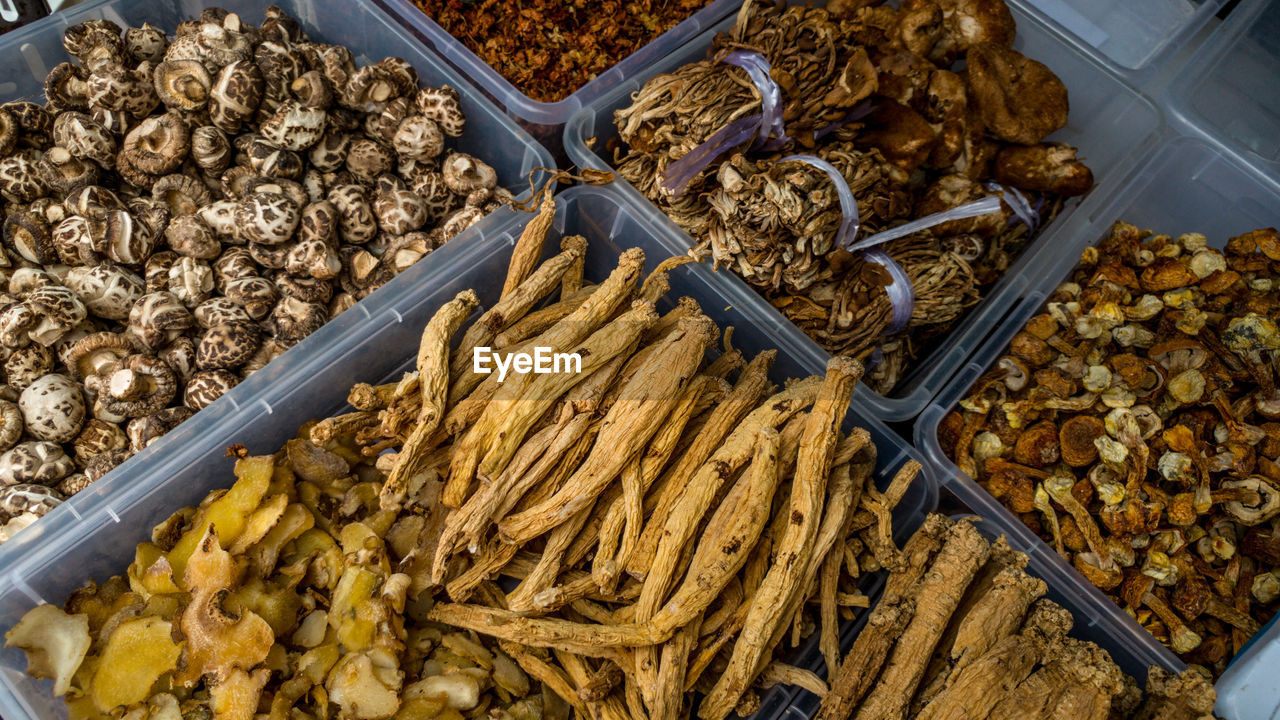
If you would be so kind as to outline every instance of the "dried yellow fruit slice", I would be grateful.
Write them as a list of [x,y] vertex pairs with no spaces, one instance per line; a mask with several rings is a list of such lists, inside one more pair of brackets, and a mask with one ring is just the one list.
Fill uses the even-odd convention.
[[111,635],[91,682],[90,693],[96,707],[104,713],[122,705],[132,705],[148,699],[157,680],[166,673],[174,671],[182,651],[181,643],[176,643],[171,639],[172,623],[158,618],[150,617],[131,620],[121,623]]

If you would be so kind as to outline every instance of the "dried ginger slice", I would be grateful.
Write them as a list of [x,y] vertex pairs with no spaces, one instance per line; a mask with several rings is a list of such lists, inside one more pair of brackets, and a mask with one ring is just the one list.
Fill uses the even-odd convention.
[[835,448],[839,440],[839,428],[848,409],[854,387],[862,373],[862,365],[852,358],[835,357],[828,362],[827,373],[804,428],[788,510],[790,522],[778,543],[777,560],[754,597],[740,636],[734,646],[729,665],[699,707],[699,716],[705,720],[720,720],[728,716],[756,676],[766,654],[772,650],[770,643],[775,629],[785,624],[788,618],[778,616],[778,608],[787,606],[793,594],[807,589],[804,574],[818,535],[827,483]]

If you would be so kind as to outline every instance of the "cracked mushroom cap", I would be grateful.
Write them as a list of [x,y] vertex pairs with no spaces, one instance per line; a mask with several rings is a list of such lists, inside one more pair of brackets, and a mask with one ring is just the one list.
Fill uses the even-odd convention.
[[166,250],[155,253],[147,259],[143,269],[144,277],[148,293],[161,292],[167,292],[169,271],[181,256],[172,251]]
[[223,288],[224,295],[243,308],[253,320],[261,320],[267,317],[272,311],[279,297],[278,290],[274,284],[259,275],[230,279]]
[[122,166],[126,164],[143,173],[154,175],[165,175],[177,169],[186,158],[191,148],[189,128],[179,116],[173,113],[148,117],[126,135],[117,162]]
[[366,136],[376,142],[384,144],[390,144],[401,122],[414,113],[412,100],[402,97],[389,102],[379,111],[364,116],[364,131]]
[[90,312],[99,317],[114,320],[126,320],[133,304],[145,294],[145,284],[142,278],[119,265],[98,264],[100,265],[73,267],[66,277],[66,285],[74,291]]
[[239,235],[246,240],[267,245],[281,244],[291,239],[299,221],[298,207],[282,193],[258,192],[246,196],[237,206],[235,216],[236,223],[240,230]]
[[201,303],[192,311],[198,326],[206,330],[212,327],[225,323],[252,323],[251,319],[242,307],[225,297],[213,297]]
[[20,408],[16,402],[16,395],[13,400],[6,399],[0,400],[0,451],[6,451],[14,446],[23,435],[25,428],[23,416]]
[[293,295],[285,285],[285,280],[296,280],[300,278],[312,278],[318,280],[331,280],[339,275],[342,269],[341,259],[332,243],[317,238],[298,241],[290,250],[285,260],[284,268],[291,278],[283,278],[279,283],[283,292]]
[[419,114],[435,122],[448,137],[459,137],[465,129],[466,121],[465,116],[461,108],[460,97],[457,90],[447,85],[436,88],[421,88],[415,98]]
[[1077,149],[1064,143],[1042,143],[1030,146],[1018,145],[1006,146],[997,153],[992,168],[993,178],[998,182],[1026,190],[1048,193],[1069,197],[1083,195],[1093,187],[1093,175],[1087,165],[1077,159]]
[[209,189],[201,180],[182,173],[175,173],[158,178],[151,190],[151,199],[166,207],[171,218],[194,213],[201,207],[211,202],[213,198]]
[[62,196],[78,188],[97,183],[100,175],[100,167],[93,161],[77,157],[64,147],[54,146],[45,153],[37,162],[37,169],[47,188],[56,195]]
[[87,315],[87,310],[75,293],[65,286],[55,285],[45,285],[30,292],[25,301],[37,318],[35,326],[28,332],[32,341],[50,347],[77,325],[84,321]]
[[363,187],[353,184],[335,186],[328,192],[327,199],[339,212],[339,231],[342,241],[354,245],[363,244],[374,238],[378,231],[377,221]]
[[988,133],[994,138],[1008,142],[1029,145],[1041,142],[1044,138],[1066,125],[1069,107],[1066,87],[1048,67],[1010,48],[988,42],[979,42],[972,47],[967,56],[966,78],[972,93],[971,98]]
[[377,195],[374,205],[374,211],[382,231],[390,235],[401,235],[418,230],[424,226],[428,219],[426,206],[417,195],[408,190],[394,190]]
[[181,255],[191,258],[206,260],[217,258],[222,252],[222,245],[211,227],[198,215],[193,213],[175,217],[169,224],[165,232],[166,241],[169,247]]
[[478,189],[491,189],[495,187],[497,182],[497,175],[493,168],[473,156],[463,153],[453,152],[443,161],[441,170],[445,184],[456,194],[466,195]]
[[296,243],[290,241],[281,244],[273,245],[265,245],[257,243],[250,243],[247,247],[251,256],[258,265],[267,269],[284,269],[288,257]]
[[118,361],[99,383],[99,399],[106,410],[113,414],[128,418],[135,418],[163,409],[176,395],[178,384],[173,370],[156,357],[142,354],[135,354]]
[[[148,62],[133,69],[115,65],[100,67],[90,74],[87,82],[90,110],[95,120],[118,134],[122,134],[130,122],[150,115],[160,104],[151,76],[153,68]],[[115,117],[110,117],[105,113],[115,113]]]
[[130,265],[139,265],[145,262],[152,253],[155,247],[156,236],[150,226],[139,221],[132,212],[124,209],[107,212],[102,228],[102,243],[106,256],[115,262]]
[[17,445],[0,456],[0,485],[35,484],[48,486],[55,484],[60,480],[75,471],[75,465],[58,444],[46,441],[29,441]]
[[136,62],[146,62],[156,63],[160,62],[168,45],[168,39],[164,31],[148,22],[144,22],[142,26],[127,29],[124,33],[124,44],[126,53],[132,57]]
[[0,511],[6,512],[16,516],[25,513],[30,513],[38,517],[42,517],[62,503],[64,499],[62,494],[53,488],[32,483],[23,483],[0,488]]
[[297,102],[290,101],[282,104],[260,127],[259,131],[267,141],[282,149],[298,152],[308,149],[323,137],[328,114],[323,109],[305,106]]
[[88,109],[88,87],[87,82],[89,75],[87,69],[69,62],[62,62],[55,66],[45,78],[45,94],[50,105],[58,111]]
[[149,348],[154,349],[162,347],[194,325],[194,319],[189,311],[180,301],[167,291],[158,291],[144,296],[135,303],[129,314],[129,330]]
[[58,255],[49,224],[43,216],[25,209],[16,208],[4,219],[3,234],[6,247],[28,261],[41,265],[55,264],[58,260]]
[[250,142],[244,150],[244,155],[248,160],[250,168],[259,175],[292,179],[300,177],[304,170],[304,164],[299,154],[292,151],[278,148],[258,136]]
[[206,125],[198,128],[192,132],[190,156],[204,172],[216,175],[227,169],[232,159],[232,146],[224,131],[213,125]]
[[219,71],[210,93],[209,110],[211,123],[221,129],[233,133],[238,131],[244,123],[249,121],[257,111],[262,100],[265,84],[262,72],[258,65],[251,61],[241,60],[227,65]]
[[195,411],[185,406],[179,406],[160,410],[142,417],[130,420],[127,426],[127,433],[130,450],[136,453],[144,449],[153,442],[174,429],[179,425],[194,415]]
[[169,268],[168,290],[180,301],[189,307],[194,307],[208,298],[214,290],[214,278],[212,269],[203,261],[190,257],[182,257]]
[[81,387],[65,375],[48,374],[33,383],[23,391],[18,401],[28,433],[37,439],[60,443],[72,441],[80,431],[86,416],[86,405]]
[[48,189],[36,165],[40,156],[36,150],[27,148],[14,153],[0,160],[0,193],[11,202],[28,203],[46,194]]
[[218,236],[225,241],[231,242],[239,240],[239,231],[236,221],[235,214],[238,204],[236,200],[225,199],[216,201],[200,209],[196,214],[209,225]]
[[371,140],[363,138],[354,141],[347,152],[345,168],[363,182],[372,183],[380,174],[388,172],[394,169],[396,165],[395,154],[387,147]]
[[240,378],[232,372],[225,370],[205,370],[194,373],[188,382],[184,397],[184,405],[196,411],[200,410],[211,404],[239,383]]
[[135,340],[124,333],[104,332],[91,333],[73,343],[66,354],[66,362],[68,371],[75,380],[82,381],[91,376],[105,374],[121,359],[137,352],[138,348]]
[[14,148],[21,134],[21,127],[12,112],[0,105],[0,156],[9,154]]
[[332,172],[344,167],[352,142],[351,135],[340,130],[331,129],[309,149],[308,158],[313,168],[322,172]]
[[85,67],[95,71],[99,67],[123,64],[124,46],[120,36],[121,28],[110,20],[98,19],[84,22],[69,27],[63,34],[63,45],[69,55],[76,57]]
[[267,324],[275,340],[284,348],[291,347],[324,325],[328,320],[327,308],[323,305],[304,302],[292,297],[284,297],[272,312]]
[[928,58],[942,66],[950,65],[977,43],[990,43],[1007,47],[1012,46],[1016,31],[1016,23],[1006,3],[1001,0],[934,0],[941,10],[944,32]]
[[248,322],[227,322],[210,327],[201,338],[196,353],[196,366],[201,370],[234,370],[242,366],[259,348],[261,341],[261,332],[257,326]]
[[86,422],[84,427],[73,442],[73,450],[76,460],[83,465],[88,463],[94,456],[101,454],[124,449],[128,447],[128,438],[125,433],[118,425],[100,420],[96,418],[90,418]]
[[218,287],[225,292],[225,287],[229,281],[239,278],[252,277],[257,275],[258,269],[246,247],[227,247],[212,264],[215,275],[215,281]]
[[118,150],[116,138],[99,123],[83,113],[73,112],[65,112],[59,114],[54,124],[53,139],[55,145],[65,147],[70,154],[76,157],[90,160],[109,169],[114,162]]
[[54,362],[54,354],[49,348],[35,343],[15,349],[3,363],[4,372],[9,384],[20,390],[24,389],[40,378],[53,370]]
[[63,202],[64,209],[70,215],[78,216],[96,220],[104,219],[109,211],[126,208],[125,204],[114,191],[104,187],[95,185],[80,188],[67,195]]
[[180,382],[185,383],[196,370],[195,359],[196,355],[196,345],[191,337],[184,335],[177,338],[158,352],[156,356],[174,371]]

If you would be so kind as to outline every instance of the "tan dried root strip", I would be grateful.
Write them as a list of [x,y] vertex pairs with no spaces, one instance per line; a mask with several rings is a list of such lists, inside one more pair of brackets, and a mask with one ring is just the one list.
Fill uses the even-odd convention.
[[498,526],[502,536],[509,542],[526,542],[567,519],[592,502],[621,469],[631,454],[650,440],[679,398],[679,392],[698,370],[707,346],[719,332],[708,318],[702,317],[682,321],[679,331],[668,337],[665,348],[637,371],[603,421],[595,447],[582,466],[554,496],[538,506],[504,519]]
[[916,614],[896,645],[878,684],[873,688],[854,720],[902,720],[936,646],[969,584],[987,559],[990,545],[971,524],[962,522],[953,525],[918,590]]
[[646,708],[638,686],[630,675],[629,676],[624,679],[624,693],[623,695],[627,710],[631,717],[641,719],[649,717],[649,714]]
[[734,646],[729,665],[699,707],[699,716],[707,720],[720,720],[728,715],[751,684],[766,654],[772,650],[770,642],[777,629],[785,625],[789,618],[779,617],[778,609],[789,605],[793,594],[807,590],[804,574],[817,538],[834,450],[839,440],[839,427],[848,409],[854,386],[862,373],[862,365],[852,358],[836,357],[828,362],[827,373],[805,426],[792,485],[788,525],[778,543],[775,563],[752,600],[742,632]]
[[857,637],[852,648],[831,680],[830,691],[822,701],[816,720],[847,720],[869,689],[876,681],[891,649],[914,615],[914,601],[887,597],[878,604],[869,617],[866,625]]
[[596,289],[596,285],[586,285],[570,295],[547,307],[531,311],[515,323],[495,336],[493,343],[494,349],[502,349],[522,343],[552,327],[557,322],[578,308]]
[[578,623],[552,618],[530,618],[510,610],[503,610],[466,604],[442,603],[435,605],[428,614],[428,619],[531,646],[557,649],[591,657],[612,658],[616,656],[615,648],[640,647],[652,644],[652,640],[640,629],[626,626],[612,626]]
[[653,438],[644,454],[636,458],[623,469],[621,476],[623,491],[622,497],[607,508],[599,528],[599,542],[591,571],[601,590],[605,592],[616,586],[620,570],[636,547],[643,528],[643,496],[668,462],[698,405],[708,396],[720,392],[721,381],[700,374],[686,388],[668,420]]
[[[576,684],[581,689],[587,689],[599,676],[598,672],[591,668],[584,657],[578,657],[583,654],[569,651],[555,650],[554,654]],[[632,718],[623,700],[612,693],[602,698],[586,702],[588,709],[587,717],[597,720],[644,720],[641,718]]]
[[409,478],[423,469],[424,461],[431,449],[429,441],[442,419],[447,398],[449,379],[449,354],[451,337],[479,303],[475,292],[467,289],[445,304],[433,315],[424,328],[416,361],[421,403],[418,417],[408,440],[402,448],[380,492],[380,505],[383,510],[398,510],[403,497]]
[[475,555],[470,567],[446,584],[446,593],[455,602],[466,602],[477,586],[503,569],[515,555],[519,548],[503,543],[492,543]]
[[581,293],[583,289],[585,266],[585,255],[578,258],[561,279],[561,290],[560,301],[568,300]]
[[[741,422],[724,443],[686,484],[685,491],[674,503],[661,532],[652,567],[645,578],[640,600],[637,604],[636,622],[647,623],[665,602],[683,566],[677,564],[681,548],[688,546],[701,521],[725,484],[741,469],[753,452],[759,431],[767,427],[775,428],[814,402],[822,383],[819,378],[808,378],[773,396]],[[785,473],[787,454],[784,446],[780,456]]]
[[920,582],[946,538],[951,524],[945,516],[930,513],[922,526],[905,544],[903,550],[905,565],[904,570],[891,573],[886,582],[884,597],[890,599],[902,597],[907,598],[914,597]]
[[684,580],[666,603],[648,622],[651,634],[663,638],[703,613],[744,565],[768,520],[774,492],[779,480],[780,435],[777,430],[766,426],[757,433],[753,458],[748,469],[734,485],[708,521],[696,549]]
[[[654,686],[648,689],[648,704],[652,720],[673,720],[679,718],[683,699],[685,679],[691,654],[697,641],[701,620],[695,617],[692,621],[683,627],[666,643],[661,646],[659,663]],[[645,688],[640,686],[641,694],[645,695]]]
[[761,689],[768,689],[778,685],[796,686],[815,695],[820,699],[824,698],[829,691],[827,684],[814,672],[801,668],[771,660],[765,667],[756,680],[755,685]]
[[[470,371],[474,348],[491,344],[494,337],[520,319],[536,304],[552,292],[575,261],[584,256],[586,251],[586,242],[580,238],[566,238],[561,243],[562,251],[541,264],[511,292],[505,292],[500,300],[491,308],[482,314],[464,335],[451,368],[451,375],[456,381],[468,376],[475,378],[471,387],[481,379]],[[464,393],[460,392],[453,397],[461,397]]]
[[563,562],[570,545],[580,532],[590,516],[592,507],[588,506],[579,511],[577,515],[552,530],[537,564],[531,573],[523,579],[518,587],[508,595],[509,606],[512,610],[524,612],[535,609],[535,597],[540,593],[551,588],[554,584],[563,566]]
[[725,587],[712,605],[708,608],[709,612],[704,617],[699,630],[700,636],[711,635],[726,625],[743,602],[745,598],[740,578],[734,577]]
[[647,330],[641,342],[650,343],[667,334],[677,327],[680,320],[687,317],[695,317],[702,314],[700,306],[694,299],[686,296],[679,299],[675,307],[662,315],[654,326]]
[[715,377],[723,378],[745,366],[745,360],[741,352],[735,349],[727,352],[721,355],[706,368],[705,374]]
[[543,684],[571,706],[581,719],[589,717],[586,705],[579,697],[577,689],[566,672],[536,654],[532,649],[515,642],[499,640],[499,648],[509,656],[529,675]]
[[754,358],[744,370],[733,389],[720,405],[716,407],[692,444],[669,471],[653,486],[649,495],[653,500],[646,499],[646,508],[652,508],[639,544],[626,566],[626,571],[634,577],[645,579],[652,562],[664,527],[671,510],[693,476],[758,404],[769,385],[768,373],[776,357],[776,351],[766,351]]
[[355,410],[374,412],[381,410],[387,407],[393,399],[395,390],[398,383],[390,383],[376,386],[365,383],[356,383],[350,390],[347,397],[347,401]]
[[309,433],[310,441],[319,446],[323,447],[338,439],[354,437],[356,433],[367,428],[375,428],[380,424],[376,412],[358,411],[329,418],[320,421],[313,425]]
[[964,668],[957,671],[951,683],[916,716],[916,720],[968,720],[972,718],[985,718],[1000,700],[1027,678],[1034,668],[1040,656],[1039,643],[1028,642],[1024,636],[1006,636]]
[[828,510],[832,509],[832,504],[839,501],[835,493],[848,486],[848,497],[842,525],[837,532],[831,548],[822,559],[818,578],[820,613],[819,646],[830,672],[837,668],[840,660],[837,593],[843,554],[843,537],[846,533],[849,519],[858,503],[864,486],[870,474],[869,469],[861,469],[867,474],[854,477],[851,465],[843,464],[833,469],[831,484],[833,489],[828,500]]
[[[489,477],[497,477],[515,452],[533,423],[563,394],[615,357],[623,355],[633,348],[641,332],[657,318],[651,304],[637,303],[633,308],[584,338],[574,340],[575,351],[582,357],[581,373],[524,374],[509,379],[498,389],[475,424],[464,434],[451,464],[444,502],[451,507],[457,507],[464,499],[483,457],[481,472]],[[567,349],[556,343],[548,343],[557,352]],[[544,337],[538,343],[548,342]],[[583,308],[593,303],[589,300]]]
[[391,399],[379,413],[379,417],[383,436],[388,437],[398,437],[402,435],[406,426],[417,417],[421,398],[417,371],[404,375],[391,391]]
[[501,298],[505,298],[515,291],[517,287],[525,281],[534,270],[542,254],[547,234],[554,220],[556,209],[556,202],[549,186],[543,190],[543,197],[536,215],[528,222],[514,245],[502,291]]
[[669,291],[669,273],[678,267],[695,262],[697,260],[687,255],[677,255],[662,260],[644,281],[640,290],[640,298],[656,302]]
[[1003,568],[996,576],[989,589],[962,618],[958,625],[950,656],[957,671],[984,653],[999,639],[1014,634],[1022,624],[1032,604],[1047,592],[1047,587],[1043,580],[1029,576],[1019,565]]
[[918,461],[910,460],[899,469],[886,491],[882,495],[872,484],[867,487],[861,502],[862,507],[868,510],[875,518],[874,532],[864,538],[868,543],[873,554],[883,567],[891,568],[902,565],[903,559],[892,538],[892,512],[922,469]]

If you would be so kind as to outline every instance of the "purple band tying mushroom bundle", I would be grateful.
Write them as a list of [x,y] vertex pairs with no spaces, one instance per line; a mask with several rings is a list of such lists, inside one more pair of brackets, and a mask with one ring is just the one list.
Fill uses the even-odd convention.
[[738,49],[719,56],[718,61],[744,69],[761,95],[761,113],[733,120],[683,157],[671,164],[663,174],[661,186],[664,191],[674,196],[683,195],[692,180],[723,153],[754,138],[751,148],[776,150],[788,141],[782,114],[782,92],[770,75],[771,64],[760,52]]
[[1038,208],[1033,208],[1023,194],[1016,188],[991,181],[987,181],[982,184],[989,191],[1000,193],[1013,212],[1016,219],[1026,225],[1031,232],[1035,232],[1040,220]]

